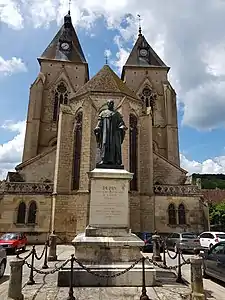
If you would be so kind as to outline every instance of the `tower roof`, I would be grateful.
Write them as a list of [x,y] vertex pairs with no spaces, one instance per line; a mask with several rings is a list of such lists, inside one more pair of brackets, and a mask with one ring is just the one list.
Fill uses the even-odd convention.
[[[70,10],[67,15],[64,18],[64,23],[51,42],[42,54],[40,58],[38,59],[47,59],[64,60],[72,62],[82,63],[86,63],[86,60],[83,52],[78,38],[74,28],[72,24],[72,20],[70,14]],[[63,51],[60,47],[60,43],[62,43],[63,42],[67,42],[71,44],[71,47],[69,51]]]
[[125,84],[115,73],[108,65],[104,65],[102,69],[89,81],[82,87],[77,91],[76,96],[79,96],[88,92],[100,92],[111,93],[109,92],[116,93],[122,93],[134,98],[136,98],[136,96]]
[[[141,28],[139,28],[139,35],[137,40],[125,64],[125,66],[140,66],[147,67],[154,66],[163,67],[167,67],[166,65],[157,54],[149,44],[142,33],[141,32]],[[143,49],[147,50],[147,52],[146,56],[144,56],[140,55],[140,50]]]

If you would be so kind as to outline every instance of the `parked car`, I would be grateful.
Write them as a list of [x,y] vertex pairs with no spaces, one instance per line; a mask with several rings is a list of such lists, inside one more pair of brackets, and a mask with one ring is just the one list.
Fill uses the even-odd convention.
[[203,274],[206,279],[208,276],[213,277],[224,282],[225,282],[225,241],[218,243],[214,245],[209,249],[205,249],[203,254],[202,252],[201,256],[203,257]]
[[7,262],[7,258],[6,251],[1,245],[0,247],[0,278],[2,278],[4,274]]
[[24,251],[26,250],[27,240],[27,239],[24,233],[6,233],[0,237],[0,246],[2,246],[5,250],[10,251],[14,253],[17,252],[15,251],[21,249]]
[[139,238],[143,240],[145,244],[140,250],[144,252],[152,252],[153,250],[152,236],[153,234],[149,232],[134,232],[134,234],[136,234]]
[[199,235],[200,243],[203,248],[211,248],[211,247],[219,242],[225,241],[225,233],[223,232],[217,232],[210,231],[208,232],[204,232]]
[[192,251],[196,248],[201,248],[200,241],[198,237],[195,233],[189,232],[184,232],[180,233],[171,233],[166,239],[166,245],[168,249],[173,250],[176,252],[178,247],[184,251]]

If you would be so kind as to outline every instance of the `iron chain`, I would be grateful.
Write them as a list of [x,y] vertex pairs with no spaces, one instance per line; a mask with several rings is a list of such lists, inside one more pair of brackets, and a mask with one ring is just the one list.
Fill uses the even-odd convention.
[[75,258],[74,259],[76,263],[78,263],[79,266],[89,273],[95,276],[105,278],[114,278],[122,275],[126,273],[135,267],[142,259],[143,258],[141,258],[137,260],[129,267],[122,271],[112,275],[108,275],[107,273],[107,275],[99,274],[95,272],[91,271],[91,269],[86,267],[87,266],[85,266]]
[[[71,262],[71,259],[67,259],[60,267],[55,267],[55,269],[48,271],[43,271],[38,269],[33,266],[33,270],[37,273],[39,274],[46,275],[53,274],[59,271],[67,265],[70,260]],[[26,261],[25,260],[25,264],[29,267],[27,268],[32,268],[32,265],[30,264]]]
[[155,261],[154,261],[148,257],[145,258],[148,259],[150,263],[154,264],[153,265],[163,269],[172,270],[176,270],[179,266],[182,267],[183,265],[190,264],[190,260],[185,261],[179,265],[172,266],[168,266],[157,262]]
[[46,249],[46,245],[45,245],[41,255],[40,256],[39,258],[36,251],[36,250],[35,248],[34,254],[37,260],[41,260],[44,254]]
[[24,257],[20,257],[19,253],[17,253],[16,257],[17,255],[17,259],[18,258],[22,260],[26,260],[32,255],[33,251],[32,249],[28,255]]

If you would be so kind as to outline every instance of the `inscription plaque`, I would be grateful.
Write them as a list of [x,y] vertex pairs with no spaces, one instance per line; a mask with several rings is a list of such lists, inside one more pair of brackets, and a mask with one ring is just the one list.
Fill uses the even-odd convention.
[[97,180],[93,179],[91,185],[91,189],[90,212],[90,226],[97,227],[102,227],[109,228],[114,227],[114,228],[118,227],[122,228],[124,227],[128,227],[129,223],[128,198],[128,188],[129,182],[126,180]]

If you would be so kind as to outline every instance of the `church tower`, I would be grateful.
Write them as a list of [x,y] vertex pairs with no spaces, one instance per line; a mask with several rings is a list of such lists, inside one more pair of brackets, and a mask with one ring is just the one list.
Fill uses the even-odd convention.
[[175,165],[180,166],[179,154],[178,137],[177,111],[176,104],[176,94],[168,80],[168,72],[170,68],[162,61],[146,40],[139,27],[139,33],[138,38],[123,68],[122,75],[122,79],[126,84],[137,96],[142,101],[143,109],[143,114],[149,108],[151,108],[152,114],[152,128],[153,150],[156,153],[162,156]]
[[89,79],[88,65],[83,52],[79,41],[71,20],[70,11],[64,18],[64,23],[49,45],[38,59],[40,66],[40,72],[37,78],[31,86],[25,139],[24,149],[22,162],[25,162],[49,150],[56,145],[57,139],[58,121],[60,104],[69,105],[70,100],[79,88],[85,84]]

